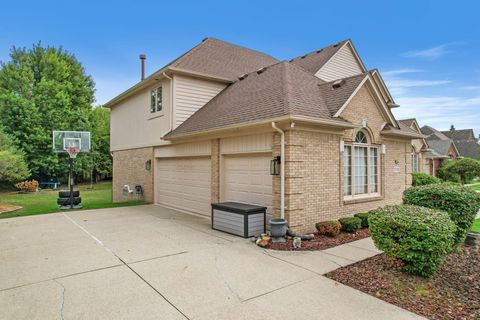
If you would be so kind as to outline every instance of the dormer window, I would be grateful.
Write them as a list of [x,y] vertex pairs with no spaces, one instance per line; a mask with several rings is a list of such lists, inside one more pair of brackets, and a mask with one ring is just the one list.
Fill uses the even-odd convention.
[[150,106],[150,112],[153,113],[162,111],[162,88],[161,86],[151,90],[151,97],[150,101],[151,105]]

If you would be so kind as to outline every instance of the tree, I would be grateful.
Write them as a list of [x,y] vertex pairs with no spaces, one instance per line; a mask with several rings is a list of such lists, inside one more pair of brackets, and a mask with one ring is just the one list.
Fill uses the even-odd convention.
[[444,176],[449,177],[455,177],[455,176],[459,177],[462,184],[465,184],[467,180],[475,178],[480,176],[480,161],[470,158],[462,158],[462,159],[451,161],[446,163],[441,169]]
[[30,174],[27,166],[24,160],[23,153],[13,146],[13,142],[9,136],[4,133],[0,126],[0,183],[14,183],[26,179]]
[[91,124],[91,152],[87,154],[83,154],[78,157],[79,162],[76,166],[75,170],[80,179],[86,180],[87,178],[91,179],[95,182],[110,177],[112,172],[112,160],[110,154],[110,109],[99,106],[91,110],[89,117],[89,120]]
[[[0,111],[2,115],[0,122],[7,133],[11,135],[18,148],[24,153],[26,161],[33,177],[38,179],[66,177],[68,164],[66,157],[62,157],[52,152],[52,130],[73,130],[90,131],[91,127],[89,115],[94,98],[94,83],[91,77],[85,74],[85,70],[75,57],[61,48],[44,47],[40,44],[36,44],[30,49],[13,47],[10,54],[10,61],[6,63],[2,62],[0,66]],[[84,160],[79,159],[79,164]]]

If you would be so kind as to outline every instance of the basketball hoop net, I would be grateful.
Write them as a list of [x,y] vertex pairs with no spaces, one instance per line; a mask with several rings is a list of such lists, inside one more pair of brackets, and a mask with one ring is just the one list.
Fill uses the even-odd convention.
[[80,148],[73,147],[71,148],[67,148],[65,149],[66,151],[72,159],[76,158],[77,154],[80,152]]

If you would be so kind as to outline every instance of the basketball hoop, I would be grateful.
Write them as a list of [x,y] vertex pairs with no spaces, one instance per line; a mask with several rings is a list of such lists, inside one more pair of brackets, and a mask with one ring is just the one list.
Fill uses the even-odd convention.
[[77,155],[80,151],[80,148],[72,147],[71,148],[67,148],[65,149],[68,154],[69,154],[70,158],[75,159]]

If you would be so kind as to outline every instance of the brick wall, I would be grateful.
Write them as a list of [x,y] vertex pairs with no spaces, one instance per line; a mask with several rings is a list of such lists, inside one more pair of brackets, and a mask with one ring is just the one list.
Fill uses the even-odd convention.
[[[389,140],[384,141],[387,150],[385,155],[380,155],[380,197],[368,199],[343,201],[343,156],[340,150],[340,141],[343,137],[336,134],[296,130],[286,131],[286,207],[285,214],[291,228],[299,232],[312,232],[317,221],[332,220],[370,210],[384,205],[401,203],[403,190],[411,184],[410,142]],[[278,217],[280,210],[280,179],[277,175],[274,179],[273,191],[274,195],[274,216]],[[275,136],[275,152],[279,147],[279,137]]]
[[[131,195],[128,197],[123,196],[122,190],[124,185],[129,185],[132,190],[137,184],[142,185],[143,191],[143,200],[147,202],[154,202],[153,177],[154,167],[155,165],[153,157],[153,147],[148,148],[144,148],[116,151],[113,152],[113,183],[112,181],[113,202],[119,202],[128,201],[136,199],[135,195]],[[151,160],[151,169],[146,171],[146,161]]]

